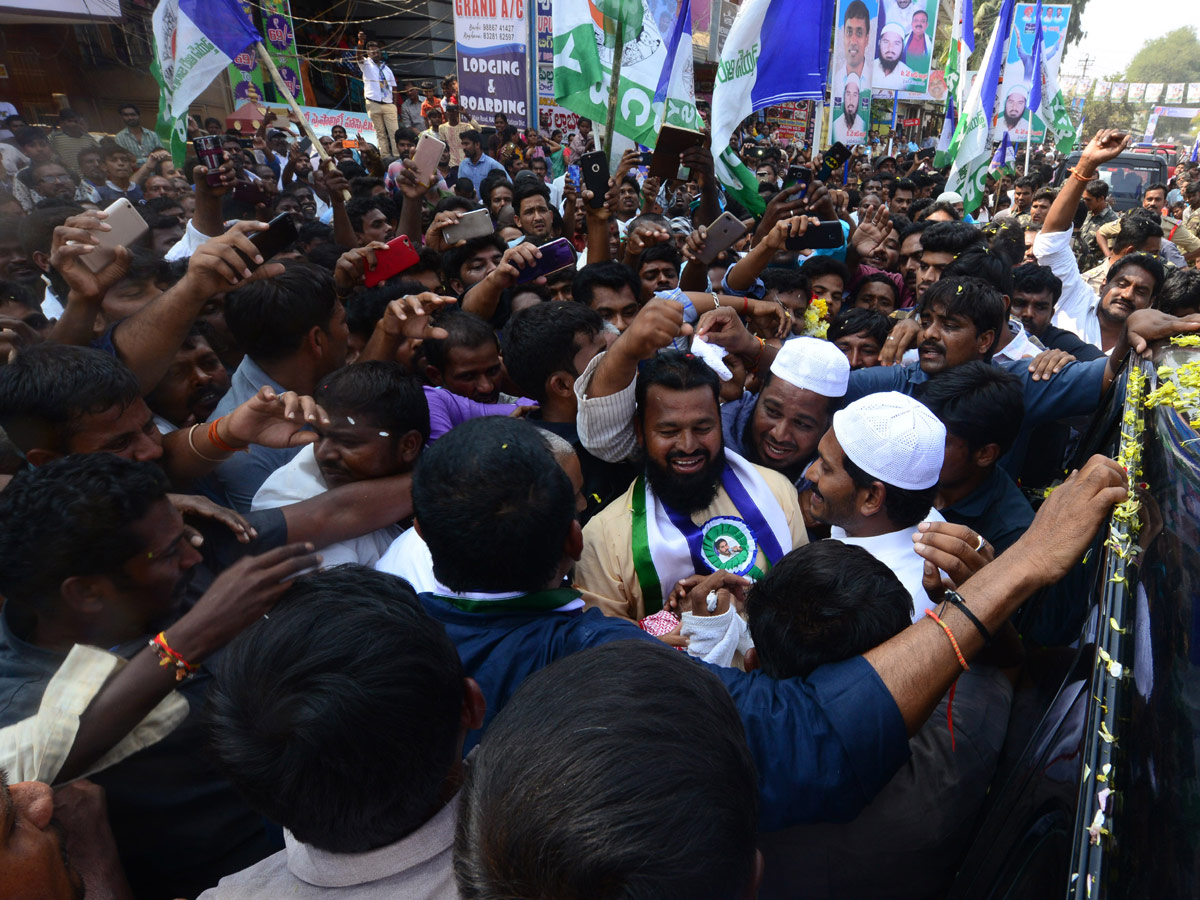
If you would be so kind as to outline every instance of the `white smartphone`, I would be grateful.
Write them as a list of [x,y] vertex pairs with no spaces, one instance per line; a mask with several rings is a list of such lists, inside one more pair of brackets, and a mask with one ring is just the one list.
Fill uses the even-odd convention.
[[99,242],[91,252],[80,257],[81,261],[94,272],[98,272],[115,258],[115,247],[122,246],[129,247],[144,237],[149,230],[149,226],[129,200],[123,197],[116,200],[103,211],[108,214],[104,221],[111,226],[111,231],[94,233]]
[[454,244],[462,240],[468,240],[493,233],[495,229],[488,209],[478,209],[464,213],[457,224],[448,226],[443,229],[443,237],[447,243]]
[[419,178],[422,184],[431,185],[437,174],[437,168],[443,153],[447,147],[446,143],[437,138],[427,135],[422,135],[414,152],[413,161]]
[[727,211],[719,216],[712,224],[707,227],[703,254],[699,257],[702,263],[711,264],[720,253],[732,246],[746,234],[747,229],[738,218]]

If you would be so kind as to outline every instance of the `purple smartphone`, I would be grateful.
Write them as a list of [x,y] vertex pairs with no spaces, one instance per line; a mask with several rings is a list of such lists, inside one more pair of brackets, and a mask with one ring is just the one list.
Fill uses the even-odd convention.
[[520,271],[516,283],[523,284],[565,268],[575,266],[577,258],[575,251],[569,240],[561,238],[550,242],[540,247],[541,257],[531,266]]

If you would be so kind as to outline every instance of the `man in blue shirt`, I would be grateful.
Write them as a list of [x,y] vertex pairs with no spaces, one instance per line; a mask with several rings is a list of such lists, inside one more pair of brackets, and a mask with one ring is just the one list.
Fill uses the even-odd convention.
[[[920,356],[917,364],[873,367],[850,372],[846,403],[878,391],[897,391],[918,396],[918,386],[939,374],[976,359],[989,363],[1005,320],[1005,305],[998,290],[975,278],[943,278],[927,288],[916,311],[920,329],[915,342]],[[1001,365],[1022,380],[1024,419],[1016,442],[1000,463],[1010,474],[1019,473],[1028,449],[1030,432],[1039,426],[1061,419],[1093,413],[1121,366],[1131,346],[1171,333],[1176,319],[1148,309],[1130,317],[1116,347],[1108,358],[1069,362],[1054,371],[1043,373],[1037,363],[1023,358]]]
[[[467,675],[478,682],[489,704],[484,730],[526,677],[568,654],[615,640],[654,640],[633,624],[584,607],[580,594],[564,584],[584,545],[572,487],[531,424],[491,416],[462,424],[425,451],[415,474],[413,492],[416,527],[429,546],[438,590],[420,596],[428,611],[443,624],[457,646]],[[809,821],[845,820],[856,815],[907,758],[907,736],[916,732],[960,672],[960,662],[941,628],[923,620],[869,653],[818,668],[805,678],[776,680],[762,674],[715,667],[738,708],[758,771],[763,830]],[[1076,476],[1053,493],[1019,548],[975,577],[945,550],[965,529],[938,523],[919,536],[918,551],[932,564],[952,574],[976,617],[989,629],[997,629],[1035,589],[1056,580],[1075,565],[1114,503],[1125,499],[1124,472],[1110,460],[1096,457]],[[948,609],[942,619],[954,632],[965,659],[983,648],[983,637],[960,611]],[[468,734],[467,751],[479,740],[479,731]]]
[[969,362],[926,382],[917,397],[944,423],[947,433],[944,461],[938,484],[937,505],[945,520],[970,527],[989,541],[997,553],[1003,552],[1016,541],[1034,519],[1033,508],[1013,480],[997,463],[1019,435],[1024,414],[1021,382],[1014,374],[981,361]]
[[[321,378],[345,365],[348,337],[344,308],[337,297],[331,273],[316,266],[289,262],[283,274],[250,283],[229,293],[226,300],[225,317],[233,336],[247,353],[232,377],[231,387],[208,419],[212,422],[255,395],[265,385],[269,385],[279,394],[289,391],[311,396]],[[244,513],[249,511],[255,494],[272,472],[291,460],[301,447],[277,449],[254,445],[246,453],[234,453],[212,473],[216,483],[205,491],[216,500]]]
[[458,172],[458,178],[468,178],[474,186],[476,194],[480,194],[481,184],[491,171],[498,171],[507,175],[505,168],[501,163],[483,153],[480,132],[472,130],[463,132],[460,138],[464,154],[463,160],[459,163]]

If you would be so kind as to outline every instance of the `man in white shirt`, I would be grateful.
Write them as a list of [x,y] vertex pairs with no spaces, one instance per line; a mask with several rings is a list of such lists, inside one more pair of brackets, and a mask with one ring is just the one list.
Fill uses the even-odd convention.
[[[346,483],[410,472],[430,435],[429,407],[420,384],[393,362],[365,362],[340,369],[320,381],[313,395],[330,416],[331,424],[318,427],[319,440],[304,447],[295,457],[269,475],[253,498],[252,511],[290,505]],[[319,549],[326,568],[346,563],[373,566],[402,531],[398,524]]]
[[912,537],[919,523],[945,521],[933,507],[944,457],[946,428],[929,409],[913,398],[895,391],[869,394],[834,414],[832,426],[818,445],[818,457],[806,472],[811,484],[809,509],[815,518],[831,525],[831,538],[862,547],[890,568],[913,597],[914,622],[933,606],[922,584],[925,563],[915,550]]
[[455,645],[403,580],[351,565],[312,575],[293,584],[266,618],[226,649],[221,686],[210,690],[213,750],[221,767],[255,809],[284,828],[285,849],[223,880],[201,895],[205,900],[238,900],[265,897],[354,900],[394,897],[409,900],[457,900],[452,849],[459,808],[458,789],[464,775],[463,746],[468,731],[482,727],[486,702],[476,682],[465,677]]
[[1049,267],[1062,283],[1062,292],[1052,320],[1052,325],[1075,333],[1078,337],[1108,353],[1117,345],[1126,321],[1132,312],[1149,307],[1166,277],[1157,256],[1162,241],[1160,225],[1148,217],[1129,215],[1122,222],[1122,229],[1109,245],[1113,258],[1085,274],[1079,272],[1072,248],[1073,220],[1084,189],[1101,165],[1120,154],[1128,142],[1127,134],[1104,128],[1085,147],[1072,175],[1066,179],[1033,243],[1033,252],[1039,264]]
[[385,158],[398,156],[394,141],[394,135],[399,126],[398,115],[393,96],[396,85],[396,79],[389,66],[383,61],[380,47],[377,41],[366,41],[364,33],[360,32],[358,40],[359,57],[358,61],[363,73],[364,95],[366,110],[375,127],[380,152]]

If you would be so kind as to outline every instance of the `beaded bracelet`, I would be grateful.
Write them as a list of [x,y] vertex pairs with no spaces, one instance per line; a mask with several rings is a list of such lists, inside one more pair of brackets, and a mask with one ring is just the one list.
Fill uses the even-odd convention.
[[964,671],[969,671],[969,667],[960,649],[957,641],[952,631],[937,615],[933,610],[926,609],[925,614],[934,620],[942,629],[946,634],[950,641],[958,661]]
[[1090,183],[1095,178],[1091,177],[1087,177],[1079,173],[1075,167],[1068,169],[1069,174],[1077,180],[1086,184]]

